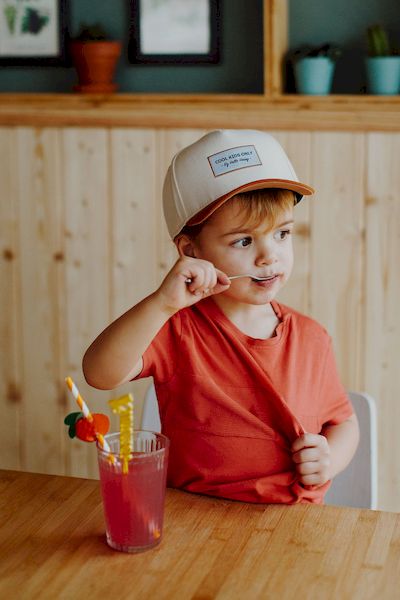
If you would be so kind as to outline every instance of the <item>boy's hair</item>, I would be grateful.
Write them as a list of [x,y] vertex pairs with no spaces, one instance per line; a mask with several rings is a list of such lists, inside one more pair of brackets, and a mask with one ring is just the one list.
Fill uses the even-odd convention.
[[[256,227],[265,221],[271,229],[282,213],[292,208],[296,203],[296,198],[294,192],[284,189],[262,189],[239,193],[226,202],[234,202],[238,209],[238,214],[242,214],[243,218],[242,227]],[[179,235],[185,234],[191,239],[195,240],[209,219],[199,224],[190,226],[186,225],[182,230]]]

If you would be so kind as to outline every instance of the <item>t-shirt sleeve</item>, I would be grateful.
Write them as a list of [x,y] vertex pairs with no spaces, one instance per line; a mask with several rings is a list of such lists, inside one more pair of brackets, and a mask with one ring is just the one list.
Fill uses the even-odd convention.
[[341,382],[339,376],[334,355],[331,338],[329,339],[324,367],[322,375],[321,386],[321,391],[320,391],[323,409],[322,413],[323,419],[322,418],[323,426],[332,425],[337,425],[348,419],[354,412],[352,405],[344,387]]
[[135,379],[151,376],[160,383],[169,381],[175,373],[177,360],[179,356],[179,349],[182,330],[181,318],[179,312],[169,319],[159,331],[150,344],[142,356],[143,362],[143,369]]

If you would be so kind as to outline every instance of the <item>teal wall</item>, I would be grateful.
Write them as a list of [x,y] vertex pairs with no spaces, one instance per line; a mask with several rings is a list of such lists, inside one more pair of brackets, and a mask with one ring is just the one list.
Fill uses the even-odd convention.
[[[262,0],[222,0],[223,7],[222,38],[223,42],[221,63],[216,65],[180,66],[162,66],[130,65],[127,58],[127,50],[129,19],[129,0],[69,0],[70,32],[75,35],[81,21],[100,21],[105,25],[112,37],[123,39],[124,50],[118,66],[116,78],[121,92],[206,92],[261,93],[263,89],[262,40]],[[400,0],[289,0],[289,44],[291,49],[304,44],[321,44],[328,41],[338,43],[343,49],[343,55],[337,65],[333,91],[339,93],[355,93],[363,91],[364,81],[365,30],[368,25],[377,22],[385,24],[400,47]],[[29,91],[38,92],[69,92],[76,81],[74,68],[48,67],[14,67],[0,66],[0,91],[9,92]],[[288,85],[291,92],[291,84],[289,76]]]

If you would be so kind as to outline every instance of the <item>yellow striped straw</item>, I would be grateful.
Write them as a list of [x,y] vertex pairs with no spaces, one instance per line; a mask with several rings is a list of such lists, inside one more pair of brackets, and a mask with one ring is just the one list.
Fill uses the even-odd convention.
[[[88,407],[80,394],[78,389],[73,381],[70,376],[65,379],[67,385],[75,399],[83,414],[86,419],[91,422],[93,421],[93,417]],[[108,443],[105,439],[103,435],[95,431],[95,436],[98,441],[101,448],[106,452],[110,453],[109,460],[113,463],[115,459],[112,453],[111,454],[111,449]]]
[[108,401],[113,413],[119,415],[120,429],[120,456],[123,462],[123,468],[122,470],[124,474],[128,473],[129,458],[133,450],[132,442],[133,428],[133,398],[132,394],[127,394],[119,398]]

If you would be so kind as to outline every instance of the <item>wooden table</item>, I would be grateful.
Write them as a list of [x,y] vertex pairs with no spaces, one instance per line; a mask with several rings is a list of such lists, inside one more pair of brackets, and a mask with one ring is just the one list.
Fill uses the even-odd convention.
[[98,481],[0,470],[0,598],[29,600],[34,598],[73,599],[175,598],[180,599],[288,598],[339,599],[392,599],[400,597],[400,514],[366,510],[312,505],[283,506],[279,505],[254,505],[198,496],[174,490],[167,490],[164,536],[161,546],[141,554],[125,554],[113,551],[106,545],[101,501]]

